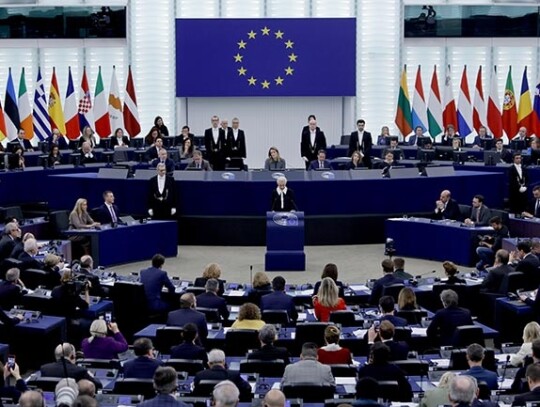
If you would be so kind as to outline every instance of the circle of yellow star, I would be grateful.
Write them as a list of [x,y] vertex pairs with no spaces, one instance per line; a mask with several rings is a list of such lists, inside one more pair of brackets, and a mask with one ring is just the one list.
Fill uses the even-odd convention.
[[262,83],[261,81],[262,88],[265,89],[269,89],[270,84],[271,83],[266,80],[265,79]]
[[242,40],[239,40],[241,41],[237,43],[239,47],[239,49],[246,49],[246,47],[247,43]]
[[293,75],[294,69],[289,66],[290,67],[288,67],[285,69],[286,75]]
[[257,79],[252,76],[249,79],[248,77],[248,82],[249,86],[255,86],[256,84]]
[[289,62],[297,62],[297,58],[298,56],[296,54],[292,53],[289,56],[288,54],[289,60]]
[[256,34],[258,34],[252,30],[248,33],[248,39],[254,39],[256,38]]
[[269,28],[265,26],[265,27],[261,29],[262,33],[262,35],[269,35],[270,31],[270,29]]
[[235,62],[242,62],[243,56],[238,53],[234,56]]
[[247,68],[246,70],[243,66],[237,70],[239,72],[239,76],[245,75],[247,71]]
[[274,79],[276,83],[276,85],[283,85],[283,83],[284,79],[279,76],[275,79]]
[[290,40],[289,40],[285,42],[286,48],[287,49],[292,49],[294,44],[295,43]]
[[278,30],[278,31],[274,33],[276,37],[276,39],[283,39],[284,32],[283,32],[280,30]]

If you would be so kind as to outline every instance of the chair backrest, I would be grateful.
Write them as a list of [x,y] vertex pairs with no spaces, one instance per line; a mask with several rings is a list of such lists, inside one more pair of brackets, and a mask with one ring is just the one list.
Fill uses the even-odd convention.
[[287,310],[266,310],[262,312],[262,318],[266,323],[271,324],[280,324],[286,326],[290,324],[290,321]]
[[49,214],[49,221],[51,229],[52,234],[56,237],[63,236],[63,232],[69,228],[69,212],[66,210],[61,210],[57,211],[54,211]]
[[[466,349],[454,349],[451,351],[450,358],[449,369],[454,370],[465,370],[469,369],[466,354]],[[484,359],[482,362],[482,366],[486,369],[496,372],[497,370],[497,361],[495,357],[495,353],[493,349],[486,348],[484,351]]]
[[20,206],[13,206],[9,207],[1,207],[0,210],[0,223],[4,223],[6,219],[11,217],[15,218],[20,221],[22,218],[23,220],[23,214],[22,210]]
[[21,278],[24,282],[26,287],[34,290],[39,286],[43,286],[47,284],[49,280],[48,273],[42,270],[36,269],[30,269],[25,270],[21,272]]
[[174,368],[178,372],[186,372],[189,376],[193,376],[200,371],[204,370],[204,365],[202,360],[180,359],[170,359],[165,362],[165,366],[170,366]]
[[350,141],[350,135],[342,135],[340,138],[340,145],[348,145]]
[[202,294],[206,291],[204,287],[200,287],[190,286],[191,287],[187,287],[185,291],[187,293],[192,293],[196,296],[200,294]]
[[452,344],[455,347],[466,347],[473,343],[476,343],[484,346],[484,336],[482,328],[478,326],[474,325],[466,325],[457,327],[454,333]]
[[220,322],[221,320],[220,313],[219,315],[219,310],[214,308],[196,307],[196,310],[204,314],[205,314],[206,320],[207,322],[211,323],[216,322]]
[[424,360],[410,359],[405,360],[393,361],[392,363],[399,367],[407,376],[418,376],[427,377],[429,369],[429,363]]
[[393,284],[391,285],[385,286],[383,287],[382,296],[389,296],[393,297],[395,302],[397,302],[400,291],[404,288],[404,284]]
[[419,310],[408,310],[406,311],[396,311],[395,314],[397,316],[406,319],[408,324],[413,325],[422,323],[421,322],[422,318],[427,317],[427,311]]
[[325,400],[333,397],[335,391],[335,387],[331,386],[298,385],[293,385],[289,386],[284,386],[282,390],[285,395],[287,399],[292,398],[300,398],[304,400],[304,403],[321,403]]
[[[116,281],[110,292],[111,298],[114,304],[114,314],[117,321],[122,328],[122,332],[124,336],[133,334],[147,325],[149,321],[147,317],[148,311],[146,296],[143,285],[137,282],[121,281]],[[137,319],[132,316],[137,314]]]
[[362,325],[362,321],[356,321],[355,317],[355,313],[349,310],[337,310],[339,311],[334,311],[330,313],[329,320],[331,322],[340,324],[345,327],[349,327]]
[[269,361],[250,359],[252,360],[242,360],[240,363],[240,373],[258,373],[262,377],[282,377],[284,373],[285,368],[285,364],[283,360],[273,360]]
[[194,396],[198,396],[207,397],[211,396],[214,388],[217,384],[221,382],[221,380],[201,380],[194,388],[192,392],[193,397]]
[[519,289],[525,288],[526,284],[525,275],[521,272],[512,272],[508,273],[505,273],[504,277],[503,277],[499,291],[500,293],[505,294],[510,292],[515,293]]
[[310,323],[297,324],[296,331],[295,341],[299,349],[306,342],[311,342],[316,343],[319,347],[325,345],[324,332],[329,323],[319,322],[308,322]]
[[165,326],[157,329],[156,332],[155,342],[154,345],[156,349],[162,353],[169,354],[171,347],[175,346],[183,342],[182,333],[184,328],[175,326]]
[[466,219],[470,217],[471,213],[472,207],[471,205],[458,204],[460,212],[460,220]]
[[30,387],[36,387],[42,390],[43,391],[50,391],[54,392],[55,388],[58,383],[63,378],[59,377],[48,377],[43,376],[34,379],[30,379],[26,384]]
[[7,271],[12,268],[17,268],[21,271],[23,262],[17,259],[11,258],[6,258],[1,262],[0,267],[0,279],[5,279],[5,276]]
[[257,330],[231,329],[226,334],[225,342],[226,344],[226,355],[231,356],[245,356],[249,349],[257,349],[260,347],[260,343]]
[[378,387],[378,393],[379,391],[378,397],[384,400],[395,401],[400,401],[400,396],[399,385],[397,381],[378,381],[379,386]]
[[393,339],[396,341],[403,341],[408,343],[411,339],[412,331],[410,327],[395,327],[394,330],[394,335]]
[[354,365],[342,364],[334,364],[330,365],[331,370],[334,377],[356,377],[357,369]]
[[78,359],[76,362],[77,365],[87,368],[113,369],[120,369],[120,361],[117,359],[104,359],[86,358]]
[[152,379],[146,379],[124,378],[120,378],[115,381],[113,392],[116,393],[130,395],[143,395],[145,399],[153,398],[155,396],[155,392]]

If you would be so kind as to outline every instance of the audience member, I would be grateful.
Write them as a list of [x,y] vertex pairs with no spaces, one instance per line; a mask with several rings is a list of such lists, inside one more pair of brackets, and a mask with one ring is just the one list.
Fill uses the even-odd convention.
[[197,326],[193,323],[188,323],[183,326],[182,337],[184,342],[179,345],[172,347],[170,353],[171,359],[182,359],[201,360],[206,367],[208,360],[207,353],[203,347],[199,346],[195,343],[198,337],[198,331]]
[[146,161],[151,162],[159,157],[159,152],[164,148],[163,143],[163,139],[160,134],[154,141],[152,145],[146,150],[145,155]]
[[[52,303],[56,315],[63,316],[70,319],[74,325],[78,325],[83,317],[83,312],[88,309],[90,301],[89,295],[90,283],[85,283],[77,284],[74,279],[74,275],[70,269],[64,269],[60,280],[61,285],[54,288],[51,293]],[[83,299],[79,294],[83,294]]]
[[382,277],[375,281],[371,292],[370,301],[369,299],[370,304],[374,305],[378,304],[380,298],[382,294],[384,287],[396,284],[403,284],[403,280],[398,278],[394,274],[394,265],[391,259],[386,259],[381,262],[383,273],[383,277]]
[[379,301],[379,309],[381,312],[380,320],[381,322],[385,320],[391,322],[394,326],[401,327],[408,325],[407,320],[403,318],[394,315],[395,309],[395,304],[393,296],[382,296]]
[[169,309],[169,305],[162,299],[161,294],[164,287],[171,293],[175,293],[175,288],[170,280],[166,271],[162,270],[162,268],[165,262],[165,257],[160,254],[155,254],[152,258],[152,267],[140,271],[140,281],[143,285],[145,291],[147,304],[150,312],[159,313],[163,312]]
[[[216,385],[212,393],[213,402],[215,407],[233,407],[237,406],[240,400],[240,392],[237,387],[232,381],[228,380],[224,380]],[[273,407],[271,406],[268,404],[269,407]]]
[[133,344],[133,348],[136,358],[128,361],[123,365],[124,374],[124,378],[148,379],[152,378],[156,369],[162,365],[161,361],[156,360],[153,352],[154,348],[151,340],[147,338],[137,338]]
[[145,136],[145,146],[151,147],[155,146],[157,140],[160,139],[162,144],[162,140],[161,135],[158,128],[154,126],[150,129],[149,133]]
[[85,126],[82,130],[82,134],[78,141],[78,149],[82,149],[84,142],[88,142],[93,149],[97,146],[97,141],[94,132],[90,126]]
[[[17,363],[15,363],[11,366],[6,363],[3,367],[3,373],[2,380],[0,380],[0,397],[3,399],[11,399],[15,402],[17,402],[22,394],[28,391],[28,387],[24,379],[23,380],[20,373],[20,369]],[[15,381],[14,385],[10,384],[11,378]]]
[[193,157],[194,147],[193,142],[191,138],[185,138],[181,143],[181,144],[178,149],[179,150],[179,154],[181,159],[190,159]]
[[62,378],[57,384],[55,388],[55,394],[56,406],[61,407],[72,407],[75,400],[78,396],[78,388],[77,384],[75,380],[71,378]]
[[10,268],[6,273],[5,280],[0,282],[0,308],[10,310],[16,305],[22,305],[23,293],[24,285],[20,279],[20,272],[18,268]]
[[512,267],[508,265],[509,259],[509,252],[503,249],[499,249],[495,254],[495,261],[492,268],[489,271],[481,283],[481,291],[498,294],[506,295],[507,291],[503,284],[504,279],[509,273],[515,271]]
[[157,394],[154,398],[145,401],[138,405],[141,407],[161,407],[166,406],[187,407],[192,406],[176,399],[175,394],[178,387],[178,380],[177,373],[174,368],[166,366],[168,367],[160,367],[156,369],[153,378],[154,388]]
[[495,232],[493,235],[485,236],[480,240],[479,245],[476,250],[476,252],[479,258],[479,262],[476,265],[477,270],[481,271],[493,263],[495,253],[502,248],[503,239],[509,237],[509,231],[507,227],[503,225],[500,217],[496,216],[489,220],[489,223]]
[[460,326],[473,324],[470,311],[466,309],[458,307],[458,303],[459,299],[457,293],[452,290],[448,289],[441,292],[440,298],[444,308],[436,312],[431,321],[427,329],[427,336],[431,343],[438,343],[441,345],[451,345],[453,342],[453,338],[456,328]]
[[43,392],[31,390],[33,391],[27,391],[22,394],[19,400],[19,404],[17,404],[21,407],[43,407],[45,404],[42,393]]
[[491,217],[491,212],[489,208],[484,204],[484,199],[483,195],[478,194],[473,197],[472,203],[471,216],[465,219],[464,223],[471,226],[487,226]]
[[75,275],[76,279],[79,281],[90,281],[90,294],[94,296],[104,296],[106,289],[102,287],[98,275],[93,273],[94,269],[94,263],[93,258],[89,255],[83,255],[80,259],[80,266]]
[[528,366],[526,371],[526,375],[527,381],[530,391],[526,393],[516,396],[511,406],[524,406],[531,402],[540,402],[540,364],[535,363]]
[[517,353],[512,355],[510,359],[510,364],[514,366],[518,366],[522,365],[526,357],[532,357],[532,345],[536,340],[540,339],[540,326],[537,322],[533,321],[528,323],[524,328],[522,337],[523,343]]
[[339,297],[344,298],[344,284],[338,280],[338,268],[336,264],[332,263],[329,263],[324,266],[321,276],[321,280],[316,282],[314,288],[313,295],[317,295],[319,289],[322,281],[325,277],[329,277],[335,282],[338,287],[339,291]]
[[43,285],[48,289],[51,289],[55,287],[60,284],[61,273],[60,271],[64,268],[64,264],[60,256],[50,253],[45,255],[43,262],[44,264],[43,271],[47,272],[47,275]]
[[484,349],[480,344],[473,343],[467,347],[466,356],[469,368],[464,374],[475,378],[479,382],[485,382],[490,390],[496,390],[498,387],[498,380],[497,373],[486,369],[482,367],[482,363],[484,359],[485,355]]
[[528,206],[525,211],[523,211],[521,215],[526,218],[540,218],[540,185],[536,185],[532,190],[533,199],[530,201]]
[[525,275],[526,281],[526,288],[537,287],[540,283],[540,273],[538,273],[538,269],[540,266],[540,261],[538,257],[531,252],[531,248],[530,241],[521,241],[517,243],[516,251],[510,252],[510,262],[515,271],[520,271]]
[[303,344],[300,356],[300,360],[296,363],[287,365],[281,381],[282,388],[289,386],[300,385],[329,386],[335,387],[335,380],[332,374],[330,366],[318,362],[317,357],[317,345],[313,343],[309,342]]
[[210,263],[205,266],[201,277],[197,277],[194,281],[194,287],[205,287],[206,283],[209,279],[214,279],[218,280],[219,284],[219,288],[217,294],[220,296],[222,296],[224,292],[224,288],[225,280],[220,278],[222,273],[221,266],[216,263]]
[[404,269],[405,265],[405,259],[404,259],[400,257],[396,257],[393,259],[394,269],[394,276],[399,279],[406,281],[407,281],[413,278],[413,276],[405,271]]
[[197,327],[200,340],[204,343],[208,335],[207,324],[205,314],[202,313],[196,310],[196,298],[193,293],[184,293],[180,298],[180,309],[169,312],[167,319],[167,325],[172,326],[179,326],[181,327],[188,323],[194,323]]
[[266,273],[262,271],[257,271],[253,276],[252,284],[252,288],[248,290],[248,294],[247,301],[259,305],[260,303],[260,298],[264,295],[269,294],[272,292],[270,279]]
[[419,407],[436,407],[447,404],[449,400],[449,390],[450,382],[456,377],[456,373],[450,371],[445,373],[441,376],[440,380],[436,388],[428,389],[430,390],[425,391],[424,396],[420,401]]
[[459,274],[458,268],[457,268],[456,264],[450,261],[445,261],[442,265],[446,276],[446,280],[444,280],[445,285],[464,284],[465,280],[458,277],[457,274]]
[[21,239],[16,240],[15,246],[8,257],[16,259],[18,259],[20,255],[24,252],[24,243],[29,239],[35,239],[35,236],[31,233],[28,232],[23,235]]
[[46,140],[49,146],[49,150],[53,150],[53,147],[57,147],[62,150],[67,150],[68,148],[68,144],[65,138],[60,132],[57,128],[53,128],[51,134]]
[[86,379],[82,379],[77,382],[79,394],[79,396],[87,396],[93,398],[95,397],[96,392],[96,388],[93,382],[90,381]]
[[63,164],[62,163],[62,156],[57,145],[53,145],[50,150],[49,154],[47,158],[47,164],[46,162],[47,167],[52,168],[53,168],[57,165]]
[[275,389],[270,389],[272,390],[268,391],[264,397],[263,401],[263,405],[266,407],[285,407],[286,405],[286,398],[284,394],[281,390]]
[[293,297],[285,294],[286,280],[281,276],[276,276],[272,281],[273,292],[261,297],[260,304],[261,311],[272,310],[286,310],[289,318],[292,321],[296,321],[298,317]]
[[37,241],[33,238],[29,238],[24,243],[24,247],[23,252],[19,255],[18,259],[21,263],[20,266],[22,270],[32,269],[36,269],[41,270],[44,266],[41,260],[35,259],[39,251]]
[[247,302],[249,303],[245,303],[240,307],[237,319],[234,322],[231,327],[233,329],[249,329],[258,330],[262,328],[266,323],[261,319],[261,312],[258,306],[252,303]]
[[285,364],[290,364],[288,348],[274,346],[274,342],[277,338],[277,332],[275,326],[271,324],[265,324],[259,331],[259,338],[261,345],[260,349],[256,349],[246,355],[248,360],[261,360],[266,361],[283,360]]
[[217,279],[211,278],[206,281],[205,288],[206,292],[197,296],[196,299],[198,307],[213,309],[217,310],[221,319],[224,321],[228,320],[230,314],[228,309],[226,300],[218,295],[219,283]]
[[415,292],[409,287],[405,287],[400,290],[398,297],[398,311],[411,311],[418,310],[419,308],[416,297]]
[[9,257],[15,246],[21,239],[21,230],[17,222],[10,222],[5,225],[1,240],[0,241],[0,263],[4,260]]
[[458,220],[461,218],[461,215],[458,203],[453,199],[451,197],[451,192],[448,190],[443,190],[438,201],[436,201],[435,215],[435,219],[439,219]]
[[130,145],[130,140],[128,136],[124,135],[124,132],[122,128],[117,128],[114,133],[110,138],[111,142],[111,147],[115,149],[118,148],[125,147],[129,147]]
[[163,120],[161,116],[156,116],[156,118],[154,120],[154,127],[158,129],[159,133],[164,136],[169,136],[169,131],[165,124],[164,124]]
[[71,406],[72,407],[99,407],[99,405],[96,399],[87,395],[81,395],[79,392],[79,395],[75,400]]
[[363,154],[359,151],[354,151],[350,157],[352,157],[350,161],[346,163],[345,169],[348,170],[353,170],[357,169],[362,168],[364,167],[363,158],[364,158]]
[[90,143],[91,142],[85,142],[82,144],[81,151],[80,164],[84,165],[89,164],[96,163],[98,162],[97,158],[93,152],[93,148]]
[[275,147],[270,147],[268,154],[268,158],[265,160],[264,169],[271,171],[280,171],[286,169],[286,160],[280,157],[279,150]]
[[356,394],[355,401],[352,405],[355,407],[383,407],[383,404],[378,403],[379,395],[379,386],[378,382],[374,379],[370,377],[363,377],[357,381],[356,386]]
[[378,328],[374,325],[367,331],[368,344],[372,345],[377,341],[384,343],[390,349],[389,360],[404,360],[408,358],[409,347],[407,343],[402,341],[394,341],[395,328],[393,324],[387,320],[381,322]]
[[[117,359],[119,353],[125,352],[128,348],[128,344],[118,327],[117,323],[113,322],[107,322],[102,319],[95,319],[90,326],[90,337],[83,340],[81,347],[82,352],[84,353],[85,358],[106,359]],[[107,336],[108,330],[112,332],[113,336]]]
[[477,383],[475,378],[467,375],[458,375],[453,378],[450,382],[449,389],[449,400],[453,406],[461,406],[459,407],[471,406],[476,396],[477,392]]
[[333,279],[329,277],[323,278],[319,289],[317,293],[313,298],[313,302],[315,315],[320,322],[328,322],[332,311],[345,310],[346,306],[344,299],[338,296],[339,291],[337,286]]
[[175,164],[173,160],[168,157],[168,153],[166,149],[162,148],[158,153],[158,157],[157,157],[151,161],[150,166],[153,167],[157,167],[158,164],[164,164],[166,169],[166,173],[170,175],[174,172],[175,166]]
[[352,359],[352,355],[349,349],[340,346],[339,342],[341,331],[336,325],[330,325],[325,328],[324,337],[326,345],[318,349],[317,353],[319,363],[330,365],[335,364],[346,364],[350,365],[353,363]]

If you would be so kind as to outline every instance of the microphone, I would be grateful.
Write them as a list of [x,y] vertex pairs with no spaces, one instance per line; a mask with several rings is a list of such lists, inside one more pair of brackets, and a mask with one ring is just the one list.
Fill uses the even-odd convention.
[[253,281],[252,274],[253,269],[253,265],[251,265],[249,266],[250,270],[250,278],[249,282],[251,285]]
[[502,390],[501,388],[504,381],[505,376],[508,365],[511,357],[510,354],[507,354],[506,356],[506,360],[503,368],[502,377],[501,386],[499,386],[496,403],[497,405],[499,404],[500,394]]
[[430,271],[417,275],[414,277],[415,279],[422,278],[423,276],[431,274],[436,273],[436,270],[431,270],[433,271]]

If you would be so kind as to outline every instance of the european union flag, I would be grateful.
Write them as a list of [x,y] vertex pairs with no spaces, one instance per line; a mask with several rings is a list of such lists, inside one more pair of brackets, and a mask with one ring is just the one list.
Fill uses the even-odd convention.
[[177,97],[250,96],[354,96],[356,92],[356,23],[355,19],[334,18],[328,19],[311,18],[307,19],[176,19],[176,37]]

